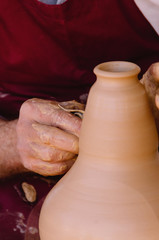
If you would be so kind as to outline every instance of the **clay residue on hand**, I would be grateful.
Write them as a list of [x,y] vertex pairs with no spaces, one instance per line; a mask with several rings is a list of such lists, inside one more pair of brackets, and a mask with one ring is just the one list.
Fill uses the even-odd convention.
[[85,108],[85,105],[78,102],[74,100],[70,101],[64,102],[62,102],[57,105],[63,110],[67,112],[73,113],[75,115],[81,118],[82,120]]

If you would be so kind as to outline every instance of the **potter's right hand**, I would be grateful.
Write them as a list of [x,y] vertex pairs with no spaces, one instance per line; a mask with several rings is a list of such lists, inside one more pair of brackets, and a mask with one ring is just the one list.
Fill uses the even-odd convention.
[[75,160],[78,153],[78,140],[81,124],[81,119],[59,108],[58,102],[46,100],[36,99],[30,99],[23,103],[22,107],[21,107],[19,119],[17,125],[17,147],[24,167],[30,170],[40,174],[46,176],[63,174],[71,167]]
[[151,108],[155,119],[158,132],[159,134],[159,62],[155,62],[157,63],[152,64],[148,69],[141,80],[141,82],[144,86],[148,96],[150,103]]

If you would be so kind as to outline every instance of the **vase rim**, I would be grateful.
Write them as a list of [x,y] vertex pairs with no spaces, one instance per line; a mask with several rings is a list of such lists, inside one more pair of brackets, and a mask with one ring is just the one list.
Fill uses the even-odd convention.
[[111,61],[107,62],[104,62],[96,66],[93,71],[97,76],[117,78],[130,77],[136,75],[138,75],[141,70],[139,66],[136,64],[131,62],[125,61]]

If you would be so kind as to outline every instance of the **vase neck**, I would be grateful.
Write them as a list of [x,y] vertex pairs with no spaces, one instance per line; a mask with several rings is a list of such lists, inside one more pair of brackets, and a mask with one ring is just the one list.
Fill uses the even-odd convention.
[[100,84],[102,88],[103,87],[105,88],[112,90],[110,89],[114,90],[118,89],[118,91],[121,89],[125,89],[129,87],[132,87],[139,83],[138,76],[136,75],[131,75],[123,78],[121,77],[110,77],[112,78],[105,76],[99,76],[98,75],[97,80],[95,84]]
[[143,85],[138,81],[137,76],[138,68],[133,65],[133,70],[130,70],[125,73],[119,72],[119,76],[117,78],[117,71],[114,73],[110,71],[108,75],[101,69],[106,68],[106,64],[95,70],[97,76],[97,80],[90,90],[81,130],[80,137],[79,150],[89,156],[96,156],[97,160],[101,159],[105,159],[105,161],[111,160],[111,162],[116,161],[126,162],[147,161],[147,159],[153,159],[155,158],[158,145],[158,138],[155,123],[150,108],[148,99]]

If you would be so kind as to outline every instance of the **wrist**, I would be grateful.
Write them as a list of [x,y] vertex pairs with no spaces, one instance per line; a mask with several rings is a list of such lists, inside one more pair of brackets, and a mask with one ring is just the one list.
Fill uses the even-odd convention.
[[14,174],[27,171],[24,167],[22,163],[16,146],[17,144],[17,139],[16,128],[17,120],[9,121],[4,120],[0,119],[0,163],[0,177],[5,177]]

